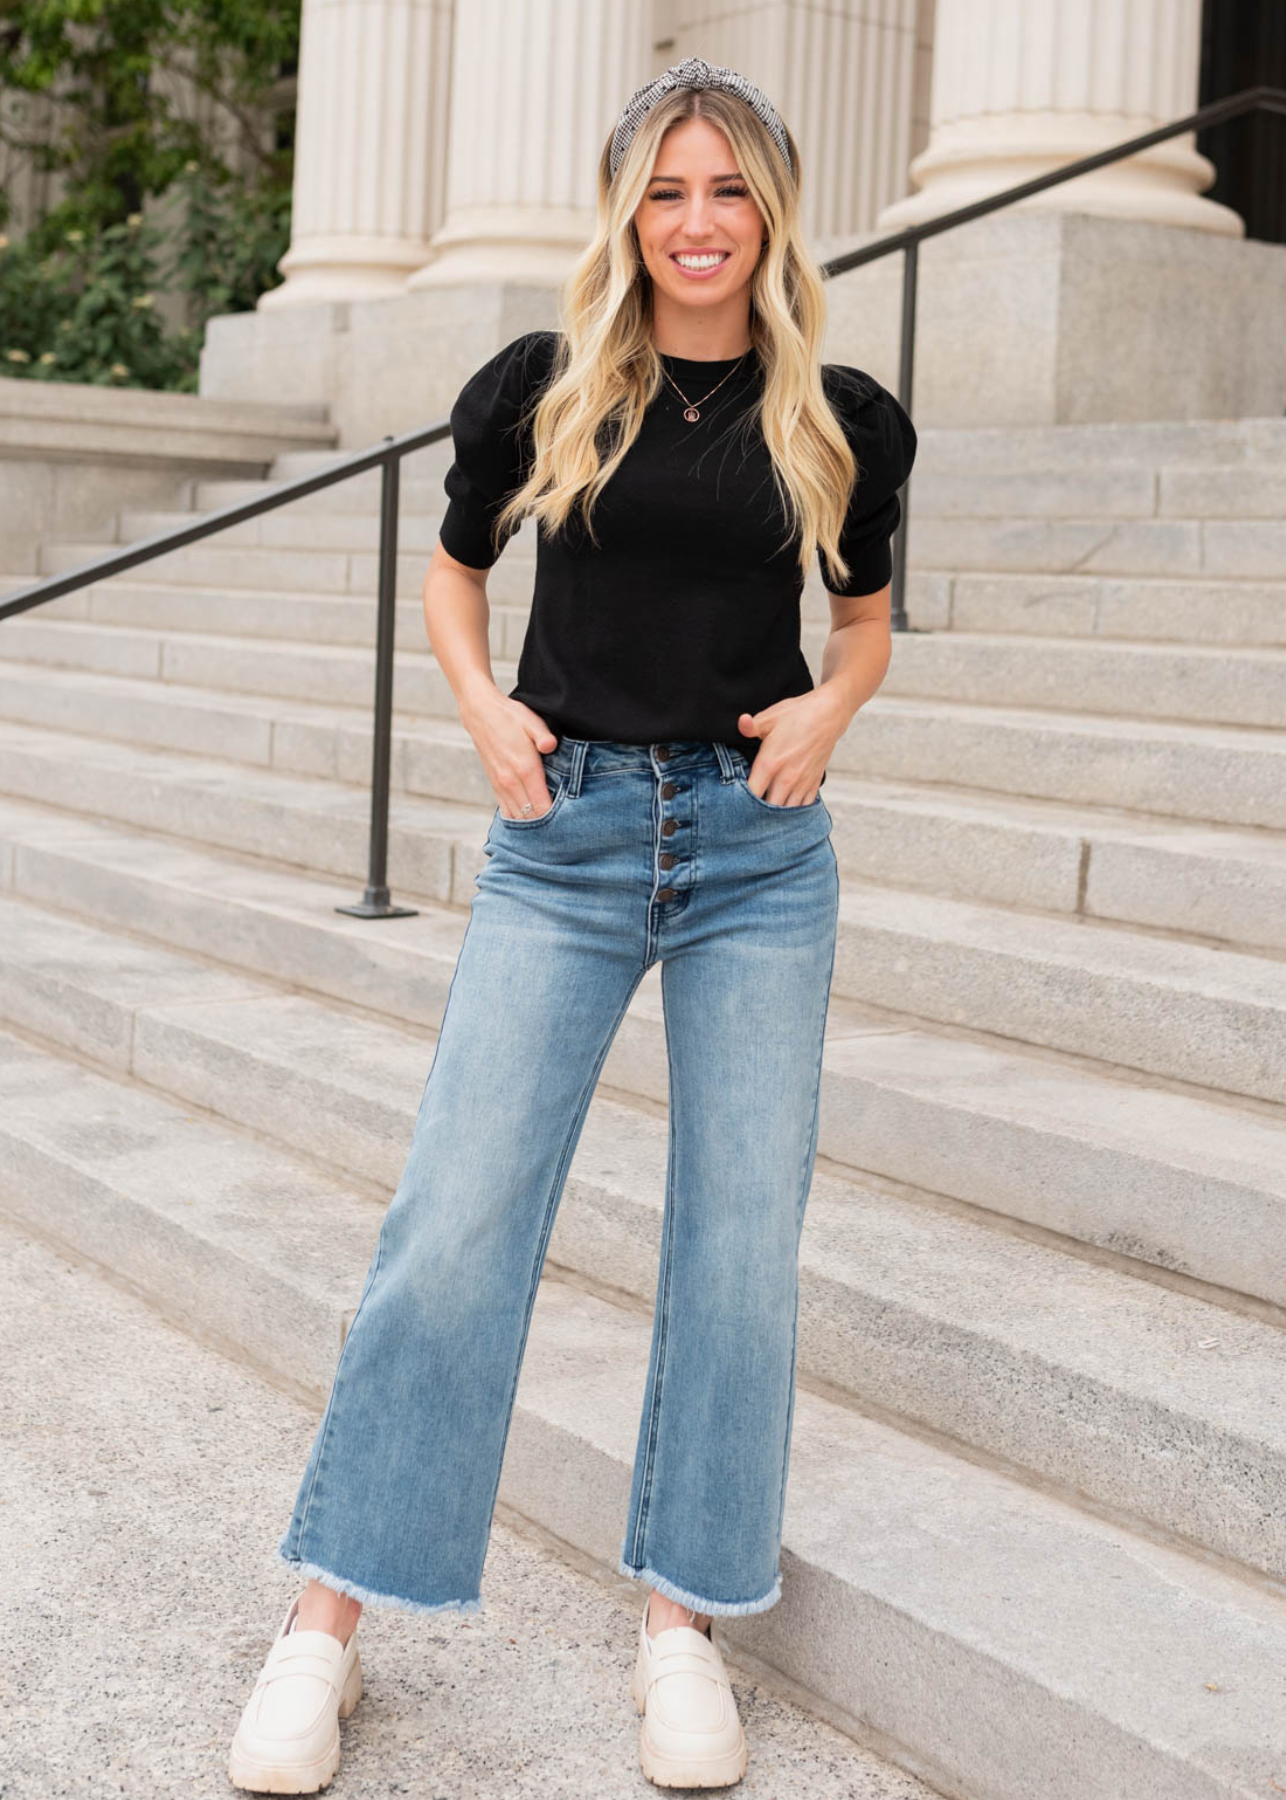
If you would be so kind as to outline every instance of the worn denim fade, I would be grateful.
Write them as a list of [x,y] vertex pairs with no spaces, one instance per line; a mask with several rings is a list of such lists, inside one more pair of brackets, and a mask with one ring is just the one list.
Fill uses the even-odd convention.
[[483,1568],[537,1286],[573,1154],[607,1053],[644,974],[660,961],[669,1075],[668,1162],[651,1341],[619,1569],[698,1612],[727,1616],[764,1611],[781,1597],[780,1550],[795,1394],[799,1244],[817,1148],[823,1042],[835,953],[840,881],[825,801],[777,807],[750,791],[746,757],[713,739],[641,744],[564,737],[543,759],[550,809],[526,820],[494,815],[401,1179],[385,1214],[277,1558],[361,1602],[419,1612],[479,1611]]

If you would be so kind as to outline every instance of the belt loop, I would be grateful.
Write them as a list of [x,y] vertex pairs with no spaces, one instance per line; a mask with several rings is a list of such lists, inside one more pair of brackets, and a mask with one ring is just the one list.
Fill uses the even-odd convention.
[[568,775],[568,793],[570,798],[578,797],[581,791],[583,770],[589,745],[587,740],[573,740],[571,750],[571,759]]
[[739,772],[734,759],[734,754],[728,745],[720,740],[714,740],[714,746],[720,767],[722,781],[726,784],[735,780]]

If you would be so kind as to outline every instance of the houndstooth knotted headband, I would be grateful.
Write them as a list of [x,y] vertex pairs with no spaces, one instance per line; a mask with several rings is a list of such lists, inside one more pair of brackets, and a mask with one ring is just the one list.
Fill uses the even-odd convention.
[[691,57],[671,67],[631,95],[621,114],[612,139],[609,158],[611,176],[615,176],[629,144],[639,125],[654,105],[667,93],[681,87],[722,89],[737,96],[747,103],[770,132],[792,176],[795,171],[784,126],[776,110],[763,92],[745,77],[729,68],[711,64],[698,57]]

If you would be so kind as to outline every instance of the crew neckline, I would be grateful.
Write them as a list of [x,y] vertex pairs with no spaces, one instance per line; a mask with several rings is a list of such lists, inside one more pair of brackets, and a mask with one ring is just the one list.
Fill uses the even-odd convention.
[[702,359],[681,357],[672,353],[658,352],[659,357],[665,362],[697,368],[729,368],[742,361],[750,362],[754,355],[754,345],[748,351],[737,356],[724,359]]

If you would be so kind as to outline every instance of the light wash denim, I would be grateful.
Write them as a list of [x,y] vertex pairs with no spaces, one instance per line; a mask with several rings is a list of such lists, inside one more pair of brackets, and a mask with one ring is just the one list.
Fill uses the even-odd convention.
[[278,1559],[362,1601],[416,1611],[477,1611],[501,1468],[537,1286],[567,1173],[605,1057],[643,974],[660,960],[669,1069],[668,1168],[650,1356],[619,1569],[703,1614],[736,1615],[766,1610],[781,1597],[779,1558],[795,1391],[799,1242],[816,1153],[823,1039],[835,953],[839,883],[826,803],[775,806],[749,790],[745,756],[713,739],[642,745],[565,737],[543,759],[552,806],[541,815],[509,821],[496,809],[402,1177],[385,1215]]

